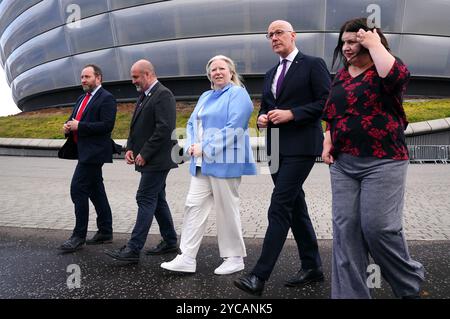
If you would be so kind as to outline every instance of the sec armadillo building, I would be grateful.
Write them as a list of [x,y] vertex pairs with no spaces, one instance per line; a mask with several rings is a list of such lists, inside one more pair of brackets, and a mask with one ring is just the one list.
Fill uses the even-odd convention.
[[136,91],[130,83],[129,69],[136,60],[146,58],[153,62],[160,80],[173,91],[178,98],[194,98],[209,87],[204,73],[206,61],[215,54],[224,54],[234,59],[250,93],[256,96],[260,93],[263,74],[278,61],[265,37],[268,24],[273,20],[282,19],[290,21],[298,33],[298,47],[305,53],[323,57],[331,70],[332,53],[337,41],[337,32],[345,20],[378,13],[381,27],[386,34],[393,52],[409,65],[413,77],[407,93],[411,95],[450,96],[450,1],[442,0],[270,0],[176,0],[166,1],[132,0],[4,0],[0,2],[0,59],[13,93],[14,100],[23,111],[70,105],[80,93],[79,76],[82,66],[89,63],[96,63],[104,70],[104,86],[112,92],[120,102],[136,97]]

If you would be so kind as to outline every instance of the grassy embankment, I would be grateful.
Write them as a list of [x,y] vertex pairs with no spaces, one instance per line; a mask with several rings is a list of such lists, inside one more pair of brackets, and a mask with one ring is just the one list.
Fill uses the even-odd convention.
[[[67,119],[71,112],[71,108],[63,108],[59,109],[50,109],[33,112],[25,112],[12,116],[0,117],[0,137],[33,138],[64,138],[61,129],[62,125]],[[404,106],[410,123],[442,118],[450,117],[450,99],[442,99],[438,100],[427,100],[405,101]],[[130,104],[120,104],[118,110],[115,127],[113,133],[113,137],[117,139],[126,139],[128,134],[129,125],[134,105]],[[177,107],[177,128],[184,128],[195,103],[179,103]],[[256,128],[256,118],[259,102],[255,101],[255,108],[250,123],[250,128]]]

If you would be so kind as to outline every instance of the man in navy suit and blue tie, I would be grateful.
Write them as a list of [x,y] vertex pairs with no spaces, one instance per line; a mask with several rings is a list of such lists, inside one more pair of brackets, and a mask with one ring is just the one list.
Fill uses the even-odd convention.
[[[73,112],[63,127],[64,132],[68,138],[73,140],[76,145],[78,156],[78,162],[72,179],[70,193],[75,208],[76,224],[71,237],[59,247],[64,252],[73,252],[81,248],[85,244],[99,244],[111,242],[113,235],[111,210],[104,187],[102,173],[102,167],[104,163],[112,163],[113,145],[111,138],[111,133],[114,127],[117,108],[116,101],[112,94],[101,87],[102,77],[102,71],[97,65],[89,64],[84,67],[81,73],[81,84],[85,94],[79,97],[75,105]],[[97,215],[97,223],[98,231],[92,238],[86,242],[89,214],[89,198],[94,205]]]
[[[250,273],[234,282],[237,287],[253,295],[261,295],[281,252],[289,230],[291,229],[298,247],[301,264],[299,272],[285,282],[285,286],[297,286],[324,279],[321,264],[316,235],[308,213],[304,192],[302,187],[315,162],[315,158],[321,155],[323,139],[321,124],[322,113],[330,88],[330,75],[323,59],[303,54],[295,47],[296,34],[291,24],[285,21],[280,20],[270,23],[267,36],[271,43],[272,49],[279,57],[279,63],[266,73],[260,110],[257,122],[258,128],[268,128],[267,150],[270,160],[271,171],[274,187],[268,212],[269,222],[259,260]],[[277,147],[279,154],[269,153]]]

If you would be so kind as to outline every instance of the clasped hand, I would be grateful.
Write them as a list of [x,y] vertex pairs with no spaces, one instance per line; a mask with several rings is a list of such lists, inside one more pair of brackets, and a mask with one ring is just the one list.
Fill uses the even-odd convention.
[[74,119],[73,119],[71,120],[66,122],[63,126],[63,130],[65,134],[67,134],[71,131],[77,131],[78,129],[78,124],[80,122]]
[[141,167],[146,165],[146,161],[139,153],[134,159],[134,155],[133,151],[129,150],[128,150],[125,155],[125,159],[127,164],[134,164]]
[[188,150],[188,154],[191,156],[197,157],[201,157],[202,155],[202,149],[201,144],[197,143],[191,145]]
[[294,116],[291,110],[286,110],[276,109],[270,111],[266,114],[263,114],[258,117],[257,122],[259,128],[267,128],[268,124],[269,121],[276,125],[286,123],[294,119]]

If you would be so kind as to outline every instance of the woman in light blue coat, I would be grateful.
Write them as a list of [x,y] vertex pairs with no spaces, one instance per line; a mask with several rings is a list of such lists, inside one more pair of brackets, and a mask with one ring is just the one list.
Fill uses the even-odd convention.
[[187,137],[185,148],[187,154],[191,156],[190,171],[192,178],[185,205],[185,211],[181,235],[180,248],[181,254],[170,262],[161,263],[161,267],[170,271],[194,273],[196,269],[196,256],[202,240],[210,211],[214,208],[216,215],[217,232],[220,255],[225,261],[213,272],[219,275],[230,274],[244,269],[244,259],[246,252],[242,232],[239,208],[239,195],[238,190],[242,175],[255,175],[256,171],[248,131],[248,124],[253,108],[252,102],[247,92],[242,86],[233,61],[226,56],[218,55],[209,60],[206,66],[207,75],[211,83],[212,90],[207,91],[202,94],[187,124]]

